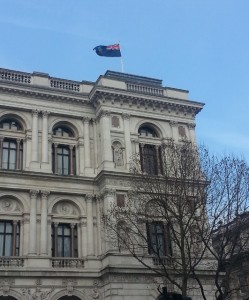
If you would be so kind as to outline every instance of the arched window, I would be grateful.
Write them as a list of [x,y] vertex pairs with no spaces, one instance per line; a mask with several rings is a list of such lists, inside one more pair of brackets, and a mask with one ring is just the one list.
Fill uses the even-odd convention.
[[141,126],[138,131],[139,135],[145,137],[158,137],[156,131],[152,128],[149,126]]
[[161,150],[161,148],[159,142],[159,136],[156,130],[151,126],[146,124],[147,125],[143,125],[138,129],[139,137],[139,147],[140,155],[141,167],[142,171],[146,173],[151,175],[155,175],[162,174]]
[[53,132],[53,138],[54,142],[52,146],[52,169],[54,174],[63,175],[76,175],[76,161],[75,146],[76,142],[75,137],[73,132],[68,126],[61,125],[54,127]]
[[0,154],[1,167],[4,169],[14,170],[18,170],[23,168],[23,141],[24,135],[23,128],[19,121],[18,121],[13,118],[5,118],[0,121],[0,132],[3,137],[0,141],[0,146],[1,156]]

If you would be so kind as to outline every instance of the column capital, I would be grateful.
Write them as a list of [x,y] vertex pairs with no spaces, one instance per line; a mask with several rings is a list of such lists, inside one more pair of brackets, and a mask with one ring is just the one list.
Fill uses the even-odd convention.
[[130,118],[130,114],[126,113],[122,113],[122,118],[125,120],[129,120]]
[[109,110],[102,110],[99,115],[99,118],[106,117],[108,117],[109,118],[111,114]]
[[194,129],[196,126],[196,124],[194,123],[191,123],[187,124],[187,125],[189,129]]
[[50,192],[51,191],[45,190],[41,190],[41,193],[40,191],[42,198],[47,198],[49,196]]
[[91,118],[87,116],[83,116],[82,119],[83,123],[89,123]]
[[91,194],[86,194],[85,196],[85,200],[88,202],[92,202],[94,196]]
[[31,198],[35,198],[35,200],[39,192],[39,190],[30,190],[30,194]]
[[116,192],[115,189],[107,188],[103,191],[103,195],[106,196],[114,196],[115,192]]
[[178,126],[178,122],[176,121],[171,120],[170,122],[169,120],[169,123],[171,127]]
[[47,116],[51,113],[49,111],[45,110],[43,112],[42,110],[42,115],[43,119],[45,117],[49,117]]
[[38,117],[39,111],[37,109],[33,109],[35,110],[32,110],[32,113],[33,117]]

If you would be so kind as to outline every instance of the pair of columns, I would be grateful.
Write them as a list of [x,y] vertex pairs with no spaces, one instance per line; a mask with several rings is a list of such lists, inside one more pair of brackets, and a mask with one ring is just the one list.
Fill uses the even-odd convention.
[[[36,243],[37,231],[37,196],[39,192],[38,190],[31,190],[30,193],[30,214],[29,235],[29,254],[37,254],[37,247]],[[47,236],[48,232],[47,211],[47,207],[49,191],[41,191],[41,222],[40,243],[40,252],[43,256],[48,254],[48,248],[47,244],[48,238]]]

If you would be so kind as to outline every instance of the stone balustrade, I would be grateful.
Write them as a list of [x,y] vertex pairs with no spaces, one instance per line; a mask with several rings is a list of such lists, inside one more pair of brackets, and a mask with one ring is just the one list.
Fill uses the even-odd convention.
[[24,265],[24,258],[11,256],[9,257],[0,257],[0,268],[5,267],[7,268],[12,267],[23,267]]
[[52,267],[55,268],[83,268],[84,266],[84,261],[83,259],[75,258],[55,257],[57,258],[52,258]]
[[163,89],[161,88],[152,87],[148,86],[135,84],[129,83],[127,83],[127,90],[131,91],[145,94],[149,94],[159,96],[163,96]]

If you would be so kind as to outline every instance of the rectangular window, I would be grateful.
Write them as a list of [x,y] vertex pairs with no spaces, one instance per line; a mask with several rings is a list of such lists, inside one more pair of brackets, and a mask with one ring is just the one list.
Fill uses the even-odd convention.
[[125,195],[123,194],[116,194],[117,206],[120,207],[125,207]]
[[17,256],[19,255],[20,241],[20,226],[18,222],[8,221],[0,221],[0,256]]
[[64,224],[52,225],[51,232],[52,257],[78,257],[78,248],[77,229],[77,225],[75,226],[71,226],[71,224],[66,223]]
[[148,246],[148,250],[149,254],[155,255],[161,257],[167,255],[172,255],[171,241],[170,236],[170,228],[162,222],[150,222],[152,223],[147,223],[147,230]]

